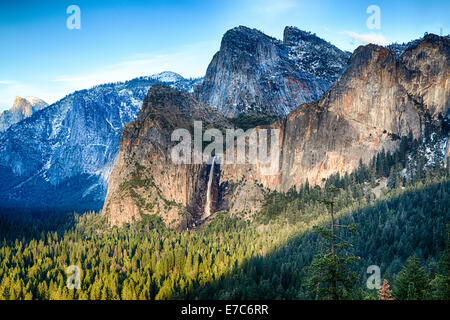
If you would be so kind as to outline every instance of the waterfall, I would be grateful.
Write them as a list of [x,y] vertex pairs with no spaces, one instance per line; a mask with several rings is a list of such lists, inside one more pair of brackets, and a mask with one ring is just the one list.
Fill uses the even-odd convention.
[[211,212],[211,189],[212,181],[214,173],[214,169],[215,155],[212,159],[210,171],[208,181],[207,187],[206,202],[204,212],[204,218],[206,218],[210,216]]

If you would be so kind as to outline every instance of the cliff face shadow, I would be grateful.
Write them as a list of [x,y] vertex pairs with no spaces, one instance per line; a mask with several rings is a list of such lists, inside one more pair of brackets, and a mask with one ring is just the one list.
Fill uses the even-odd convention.
[[[79,215],[75,213],[52,211],[46,211],[2,209],[0,212],[0,230],[2,231],[0,235],[0,241],[15,241],[15,239],[28,241],[32,239],[40,239],[42,234],[46,234],[49,232],[55,232],[59,235],[63,235],[65,231],[74,229],[77,223],[75,218]],[[20,238],[16,236],[20,234]]]

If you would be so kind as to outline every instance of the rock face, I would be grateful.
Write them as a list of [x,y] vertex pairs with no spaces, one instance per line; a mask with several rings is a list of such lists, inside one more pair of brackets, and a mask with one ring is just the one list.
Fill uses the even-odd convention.
[[337,172],[344,173],[357,168],[360,158],[366,163],[377,153],[383,149],[390,150],[397,148],[399,142],[391,137],[406,136],[410,131],[416,139],[422,135],[426,122],[440,128],[449,111],[450,79],[450,69],[448,63],[450,56],[448,39],[430,34],[416,45],[409,47],[397,61],[394,53],[384,47],[369,45],[356,49],[345,72],[327,93],[317,102],[303,105],[291,113],[288,117],[273,124],[271,128],[280,130],[279,171],[276,175],[262,175],[260,165],[221,165],[221,186],[232,183],[261,185],[266,188],[286,192],[292,187],[298,187],[307,180],[313,184],[320,184],[323,179]]
[[[140,220],[142,214],[159,214],[168,226],[186,226],[194,220],[198,220],[203,216],[206,199],[207,184],[211,166],[204,164],[175,164],[171,157],[173,147],[179,143],[171,140],[171,134],[176,129],[185,129],[192,132],[193,120],[202,120],[204,128],[211,127],[221,127],[227,122],[224,118],[211,108],[197,101],[190,95],[162,85],[156,85],[151,88],[135,121],[128,124],[123,129],[118,156],[111,176],[103,212],[108,215],[111,224],[118,225],[135,220]],[[217,200],[217,177],[213,177],[213,187],[214,197],[211,202],[214,211]]]
[[5,131],[12,125],[21,121],[26,118],[31,116],[35,112],[40,110],[48,106],[48,104],[39,98],[33,97],[24,98],[17,96],[11,109],[3,112],[0,116],[0,133]]
[[286,27],[283,42],[268,36],[257,30],[241,26],[226,32],[221,43],[220,51],[215,54],[208,68],[202,85],[197,88],[196,95],[199,100],[215,108],[228,117],[236,117],[243,113],[252,115],[256,114],[275,117],[285,116],[303,103],[317,100],[331,85],[344,70],[350,54],[342,51],[321,39],[311,34],[292,27]]
[[152,84],[162,83],[159,78],[164,77],[167,85],[192,92],[194,86],[198,85],[198,79],[187,80],[178,75],[175,80],[173,73],[165,73],[152,77],[141,77],[122,83],[116,83],[97,86],[91,89],[78,91],[12,126],[0,136],[0,208],[40,210],[101,210],[105,198],[109,176],[112,170],[118,151],[121,131],[125,124],[135,119],[142,105],[142,102]]
[[[342,173],[354,170],[361,160],[366,163],[375,155],[383,149],[390,152],[398,147],[398,137],[407,136],[410,132],[416,138],[422,137],[426,127],[432,126],[444,132],[442,152],[448,152],[450,72],[448,63],[450,56],[448,38],[430,35],[408,47],[400,57],[385,47],[370,45],[358,47],[350,58],[348,68],[319,101],[300,105],[284,119],[255,129],[257,135],[265,129],[277,130],[279,148],[271,153],[279,170],[267,174],[264,170],[266,166],[261,162],[240,164],[223,162],[214,167],[214,211],[225,209],[233,214],[242,212],[251,214],[257,211],[267,190],[287,191],[291,188],[297,188],[307,181],[312,184],[322,184],[322,179],[338,172]],[[168,141],[170,129],[188,124],[185,119],[208,119],[208,108],[188,96],[159,88],[151,91],[144,102],[144,106],[137,120],[125,128],[121,143],[121,149],[110,183],[105,210],[114,225],[139,219],[141,213],[151,213],[154,208],[169,225],[186,225],[191,220],[198,220],[204,210],[206,181],[210,167],[203,165],[178,166],[172,164],[168,157],[172,146]],[[249,33],[258,38],[257,45],[266,56],[278,57],[272,53],[277,50],[272,40],[253,30]],[[228,57],[221,57],[220,51],[213,60],[209,74],[225,76],[229,70]],[[254,79],[242,77],[242,94],[235,85],[228,88],[236,94],[237,105],[245,105],[248,101],[246,82]],[[252,70],[263,69],[268,60],[243,55],[246,66]],[[239,47],[252,46],[252,38],[239,39]],[[221,44],[225,53],[229,42],[227,34]],[[164,121],[158,106],[163,106],[168,119]],[[287,33],[286,42],[299,40],[294,37]],[[202,91],[212,81],[207,75]],[[225,150],[224,158],[238,151]],[[185,210],[186,219],[180,218],[180,210]],[[220,110],[233,110],[233,104],[226,104],[227,108]],[[236,28],[232,32],[242,33],[242,28]],[[217,121],[211,121],[209,125],[217,125]],[[250,69],[240,68],[235,73]]]

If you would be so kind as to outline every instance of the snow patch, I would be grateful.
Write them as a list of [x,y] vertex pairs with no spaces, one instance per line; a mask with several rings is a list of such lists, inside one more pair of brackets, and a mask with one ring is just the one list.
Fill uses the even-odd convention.
[[151,76],[150,78],[158,81],[165,82],[176,82],[184,80],[184,78],[180,75],[174,72],[168,71],[163,71],[165,72],[158,73]]

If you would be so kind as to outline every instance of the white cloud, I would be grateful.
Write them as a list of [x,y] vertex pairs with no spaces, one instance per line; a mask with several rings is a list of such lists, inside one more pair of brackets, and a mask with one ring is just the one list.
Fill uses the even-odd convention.
[[0,85],[11,85],[15,83],[13,80],[0,80]]
[[380,33],[380,34],[371,33],[367,34],[360,34],[355,32],[349,31],[345,32],[341,33],[344,34],[348,36],[354,41],[360,44],[368,44],[370,43],[385,46],[391,43]]

